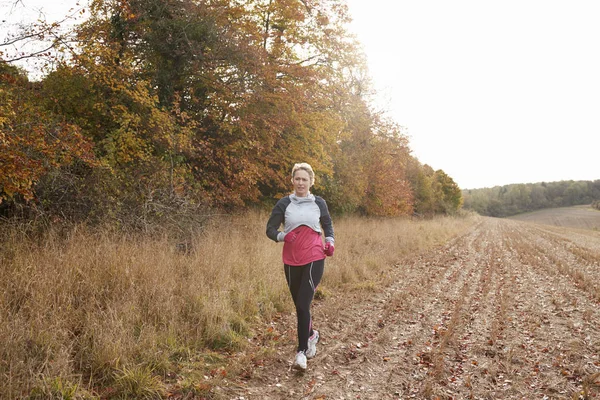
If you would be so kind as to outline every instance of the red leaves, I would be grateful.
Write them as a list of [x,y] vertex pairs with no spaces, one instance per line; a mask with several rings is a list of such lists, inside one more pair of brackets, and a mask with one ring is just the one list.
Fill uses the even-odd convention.
[[77,126],[60,121],[60,118],[42,107],[37,92],[20,80],[9,80],[0,81],[0,97],[3,101],[0,105],[0,115],[4,116],[0,121],[2,132],[0,139],[0,168],[3,172],[0,176],[0,201],[20,194],[25,200],[31,200],[34,196],[34,184],[50,171],[72,163],[77,159],[89,164],[94,162],[91,143],[83,136]]
[[224,367],[221,367],[213,369],[210,371],[210,375],[213,377],[221,377],[223,378],[227,376],[227,371]]
[[[96,144],[96,154],[110,169],[109,185],[123,197],[144,199],[147,194],[163,191],[179,195],[187,194],[201,199],[208,206],[221,207],[244,206],[271,199],[289,191],[287,166],[301,159],[311,163],[325,179],[317,181],[316,191],[328,196],[332,211],[360,212],[383,216],[407,215],[413,211],[415,187],[407,173],[409,164],[419,164],[410,154],[407,137],[400,126],[370,109],[363,81],[355,80],[365,66],[352,38],[341,27],[348,18],[347,8],[316,1],[310,3],[286,0],[246,6],[233,2],[167,2],[155,12],[148,2],[121,2],[117,8],[102,1],[92,4],[89,21],[72,31],[81,46],[69,59],[69,63],[52,72],[42,83],[51,96],[44,102]],[[51,168],[59,168],[77,159],[90,162],[83,154],[92,150],[76,135],[71,135],[68,150],[53,154],[54,148],[41,143],[36,148],[30,140],[17,175],[2,181],[7,198],[16,193],[32,198],[34,184]],[[37,117],[47,126],[45,113],[36,110],[28,116]],[[143,193],[125,193],[135,186],[145,187]],[[56,36],[32,26],[41,35]],[[441,179],[436,186],[446,187],[447,180]],[[34,160],[41,160],[43,167],[36,166]]]
[[419,363],[424,365],[428,367],[433,366],[433,362],[432,355],[430,352],[421,352],[416,354]]

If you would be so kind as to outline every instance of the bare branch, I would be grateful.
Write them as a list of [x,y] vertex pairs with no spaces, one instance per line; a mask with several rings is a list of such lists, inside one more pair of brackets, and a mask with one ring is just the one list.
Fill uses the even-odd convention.
[[70,19],[77,13],[75,12],[61,20],[53,23],[43,29],[39,31],[17,37],[7,42],[0,43],[0,46],[4,46],[11,45],[30,38],[41,37],[47,33],[53,33],[53,29],[60,27],[61,24]]
[[287,65],[300,65],[313,60],[322,56],[324,55],[322,54],[316,54],[316,55],[309,57],[303,60],[299,61],[295,63],[289,64]]
[[57,43],[53,43],[53,44],[46,48],[42,50],[41,50],[14,58],[6,60],[4,59],[0,59],[0,63],[10,63],[24,59],[29,58],[35,57],[55,47]]

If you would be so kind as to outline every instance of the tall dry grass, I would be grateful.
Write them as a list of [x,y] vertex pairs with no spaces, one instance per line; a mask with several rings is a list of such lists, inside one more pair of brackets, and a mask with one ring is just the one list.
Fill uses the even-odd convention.
[[[265,235],[266,213],[251,213],[244,216],[223,216],[210,221],[183,247],[167,236],[157,238],[74,227],[66,235],[50,230],[35,240],[18,227],[6,227],[2,233],[0,297],[0,398],[88,398],[117,396],[121,397],[158,398],[164,395],[173,375],[184,381],[194,368],[210,366],[208,359],[220,359],[212,351],[222,349],[233,351],[243,348],[247,336],[278,312],[293,310],[281,264],[281,245],[271,242]],[[375,219],[347,218],[336,220],[336,256],[327,260],[323,287],[328,291],[368,288],[385,281],[385,271],[401,257],[441,244],[475,224],[476,217],[415,221],[400,219]],[[202,391],[203,387],[190,378],[189,391]]]
[[335,222],[336,251],[334,257],[327,260],[326,265],[327,272],[322,282],[327,287],[350,289],[382,283],[387,283],[386,271],[403,257],[413,255],[444,243],[463,232],[477,222],[479,217],[473,214],[466,214],[460,217],[440,217],[428,220],[418,220],[403,218],[345,218]]

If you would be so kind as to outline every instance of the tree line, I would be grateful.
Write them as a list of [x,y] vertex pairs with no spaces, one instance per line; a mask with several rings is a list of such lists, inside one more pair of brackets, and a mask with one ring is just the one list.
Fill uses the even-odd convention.
[[[421,163],[413,156],[403,128],[372,106],[373,92],[359,44],[347,30],[348,10],[344,0],[93,0],[86,19],[70,30],[68,41],[63,37],[52,42],[62,56],[53,59],[41,81],[31,81],[25,72],[12,65],[8,53],[0,51],[0,214],[7,216],[49,215],[66,219],[100,220],[108,217],[134,224],[174,213],[204,209],[235,209],[266,206],[290,190],[289,173],[294,162],[309,162],[318,173],[314,192],[324,196],[333,212],[379,216],[452,214],[462,206],[462,193],[450,176]],[[54,28],[38,24],[10,42],[40,37]]]
[[463,191],[464,207],[485,216],[504,217],[546,208],[561,207],[589,204],[598,204],[600,199],[600,180],[590,181],[572,181],[547,182],[524,184],[515,184]]

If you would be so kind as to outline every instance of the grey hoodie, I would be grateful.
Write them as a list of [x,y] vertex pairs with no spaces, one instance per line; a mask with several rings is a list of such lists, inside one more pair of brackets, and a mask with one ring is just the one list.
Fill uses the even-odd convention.
[[[326,242],[334,243],[334,234],[332,221],[325,200],[318,196],[315,196],[309,193],[306,197],[298,197],[294,193],[279,200],[273,209],[270,217],[267,223],[266,233],[269,238],[276,242],[281,242],[288,233],[299,226],[304,225],[319,233],[324,232]],[[279,231],[279,228],[283,222],[284,228],[283,232]]]

